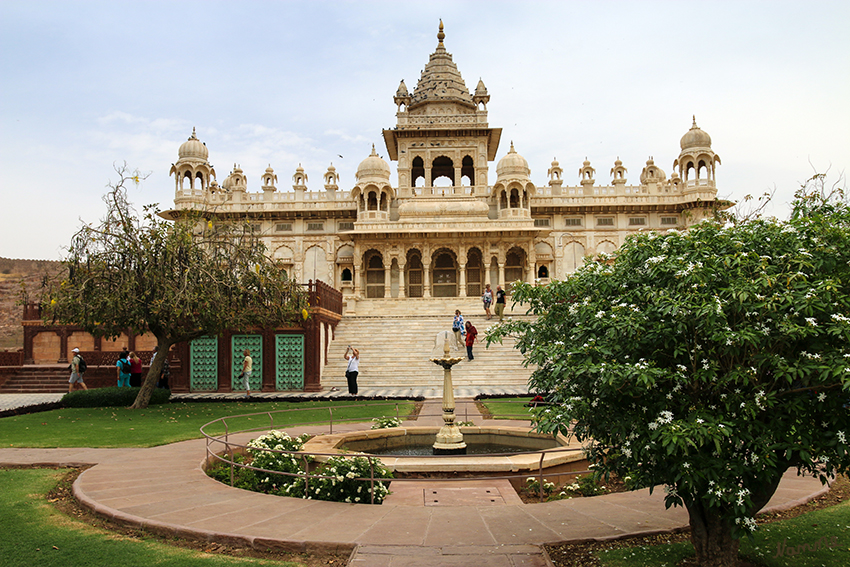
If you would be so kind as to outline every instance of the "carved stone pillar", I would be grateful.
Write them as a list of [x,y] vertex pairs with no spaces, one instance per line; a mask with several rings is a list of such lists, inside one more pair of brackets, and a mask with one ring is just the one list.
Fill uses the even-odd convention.
[[458,297],[467,297],[466,274],[466,264],[459,264],[459,290]]
[[430,298],[431,296],[430,269],[430,263],[426,264],[423,263],[423,298]]
[[498,271],[499,285],[506,286],[505,277],[505,266],[504,262],[499,262],[498,267]]
[[401,264],[400,262],[399,267],[399,293],[398,298],[406,298],[405,281],[405,270],[406,264]]
[[354,267],[355,271],[354,278],[354,296],[359,298],[362,294],[363,286],[362,276],[363,272],[363,262]]
[[384,269],[384,298],[391,298],[391,260],[388,258],[389,261],[385,262]]

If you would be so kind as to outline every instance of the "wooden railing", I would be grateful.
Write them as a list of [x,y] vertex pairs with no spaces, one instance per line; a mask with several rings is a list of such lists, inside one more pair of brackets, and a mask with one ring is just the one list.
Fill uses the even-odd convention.
[[337,314],[342,314],[342,292],[319,280],[310,280],[304,285],[308,293],[309,307],[320,307]]

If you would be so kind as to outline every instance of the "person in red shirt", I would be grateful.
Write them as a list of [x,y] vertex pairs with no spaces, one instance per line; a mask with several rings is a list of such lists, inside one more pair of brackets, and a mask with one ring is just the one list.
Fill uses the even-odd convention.
[[473,352],[473,345],[477,340],[477,330],[470,321],[465,321],[466,333],[466,345],[468,358],[470,361],[474,359]]

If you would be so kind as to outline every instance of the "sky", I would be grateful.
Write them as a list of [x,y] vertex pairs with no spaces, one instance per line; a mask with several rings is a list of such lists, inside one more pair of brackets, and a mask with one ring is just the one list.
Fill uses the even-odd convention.
[[838,182],[850,163],[850,2],[842,1],[519,1],[223,1],[138,0],[84,1],[0,0],[0,257],[61,260],[73,233],[85,222],[96,222],[106,212],[102,197],[119,164],[151,174],[129,193],[136,206],[157,203],[165,210],[173,204],[175,182],[168,171],[193,128],[207,147],[220,184],[237,162],[248,177],[248,191],[260,191],[260,176],[271,164],[284,191],[300,163],[305,169],[310,190],[322,191],[322,176],[332,162],[341,176],[340,189],[351,189],[358,164],[370,153],[372,144],[386,158],[381,130],[396,126],[394,95],[402,78],[411,92],[435,47],[440,18],[445,24],[445,45],[471,91],[482,78],[490,94],[489,127],[503,128],[501,144],[490,171],[490,183],[495,182],[495,165],[513,143],[529,163],[532,181],[543,186],[553,157],[560,161],[566,185],[579,185],[578,170],[586,157],[597,170],[597,184],[608,185],[614,160],[622,159],[629,184],[636,184],[649,156],[669,175],[693,116],[712,139],[712,148],[722,160],[717,172],[718,196],[736,201],[774,191],[768,213],[785,218],[795,189],[816,172],[829,172],[829,180]]

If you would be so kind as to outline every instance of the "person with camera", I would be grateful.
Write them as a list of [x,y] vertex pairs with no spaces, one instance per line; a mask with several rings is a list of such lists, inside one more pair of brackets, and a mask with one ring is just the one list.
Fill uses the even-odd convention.
[[348,362],[346,373],[345,373],[347,381],[349,394],[354,395],[358,394],[357,378],[359,371],[359,350],[348,345],[347,349],[345,352],[344,357]]

